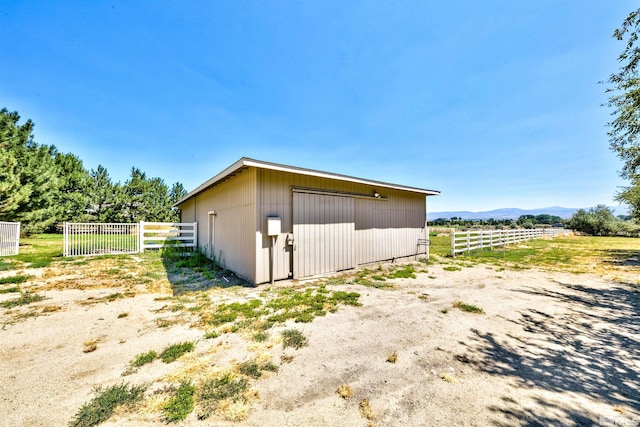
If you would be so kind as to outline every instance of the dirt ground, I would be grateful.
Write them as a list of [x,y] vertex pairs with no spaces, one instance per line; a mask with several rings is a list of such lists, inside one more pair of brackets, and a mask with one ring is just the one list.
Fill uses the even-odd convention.
[[[121,383],[150,384],[145,404],[130,410],[119,410],[103,426],[160,426],[166,424],[153,402],[154,390],[169,382],[176,382],[185,371],[217,369],[257,355],[274,361],[280,369],[251,383],[255,393],[244,420],[232,422],[216,416],[198,421],[195,411],[177,426],[455,426],[640,425],[640,295],[637,286],[600,276],[535,270],[508,270],[483,264],[446,270],[447,265],[429,265],[413,279],[392,279],[393,287],[380,289],[355,284],[332,286],[328,289],[359,292],[361,306],[340,306],[339,310],[307,323],[290,323],[276,327],[265,344],[255,345],[240,334],[230,332],[213,339],[203,339],[203,329],[178,322],[158,327],[167,317],[165,295],[140,292],[125,298],[108,298],[121,288],[41,290],[46,299],[22,308],[0,309],[0,426],[63,426],[69,423],[83,403],[91,399],[95,387]],[[196,341],[196,350],[168,365],[158,360],[124,376],[130,361],[138,354],[186,340]],[[290,327],[298,328],[308,339],[308,346],[298,349],[284,349],[277,331]],[[210,299],[239,300],[259,296],[264,287],[210,291]],[[453,306],[459,301],[482,308],[483,314],[465,312]],[[336,392],[340,386],[348,386],[353,395],[344,399]],[[35,307],[45,314],[19,317],[20,313]],[[91,341],[95,342],[95,351],[84,352]],[[632,271],[628,281],[637,280],[637,271]],[[0,293],[0,302],[14,296]]]

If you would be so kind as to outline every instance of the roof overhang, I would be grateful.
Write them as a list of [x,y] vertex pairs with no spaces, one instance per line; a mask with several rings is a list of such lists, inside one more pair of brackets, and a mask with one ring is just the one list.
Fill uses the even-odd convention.
[[244,157],[239,160],[202,184],[190,192],[180,200],[173,205],[178,206],[196,195],[226,180],[247,168],[252,167],[263,169],[292,173],[316,177],[375,186],[375,187],[392,189],[417,193],[427,196],[440,195],[439,191],[425,189],[360,178],[339,174],[267,162],[256,160]]

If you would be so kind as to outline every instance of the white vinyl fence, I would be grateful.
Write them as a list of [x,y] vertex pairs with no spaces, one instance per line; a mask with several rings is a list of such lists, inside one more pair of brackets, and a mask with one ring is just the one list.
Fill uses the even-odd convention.
[[476,230],[452,233],[452,241],[451,245],[452,257],[459,253],[484,248],[492,248],[511,244],[523,241],[535,239],[545,236],[554,236],[567,233],[567,230],[549,229],[514,229],[512,230]]
[[142,221],[138,223],[64,223],[64,256],[83,256],[113,254],[127,254],[140,253],[147,249],[156,249],[168,246],[184,248],[197,248],[197,223],[181,223],[147,222]]
[[113,254],[130,254],[140,252],[139,239],[139,223],[64,223],[64,256],[98,255]]
[[141,227],[140,242],[141,252],[145,249],[157,249],[169,246],[176,248],[197,248],[197,222],[189,223],[142,222],[141,222]]
[[0,256],[18,255],[19,251],[20,223],[18,222],[0,222]]

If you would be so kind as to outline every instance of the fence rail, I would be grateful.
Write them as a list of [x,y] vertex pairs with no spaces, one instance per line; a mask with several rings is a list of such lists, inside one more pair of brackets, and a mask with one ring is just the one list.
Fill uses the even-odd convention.
[[459,253],[478,249],[498,247],[528,240],[536,239],[545,236],[550,236],[554,237],[560,234],[565,234],[567,230],[549,229],[516,229],[512,230],[477,230],[452,233],[452,241],[451,245],[452,257]]
[[140,253],[147,249],[158,249],[167,246],[186,248],[197,248],[197,223],[180,223],[146,222],[142,221],[137,223],[64,223],[64,256],[84,256],[114,254],[127,254]]
[[0,256],[5,256],[18,255],[19,251],[20,223],[18,222],[0,222]]
[[145,249],[157,249],[167,246],[183,248],[197,248],[197,222],[189,223],[175,223],[153,222],[140,222],[141,227],[140,240],[141,251]]

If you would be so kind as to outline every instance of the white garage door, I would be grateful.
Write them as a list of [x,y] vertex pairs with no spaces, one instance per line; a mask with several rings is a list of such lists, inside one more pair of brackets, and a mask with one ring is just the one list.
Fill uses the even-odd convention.
[[353,268],[355,264],[354,238],[355,232],[355,220],[354,199],[350,197],[293,192],[294,278],[301,278]]

